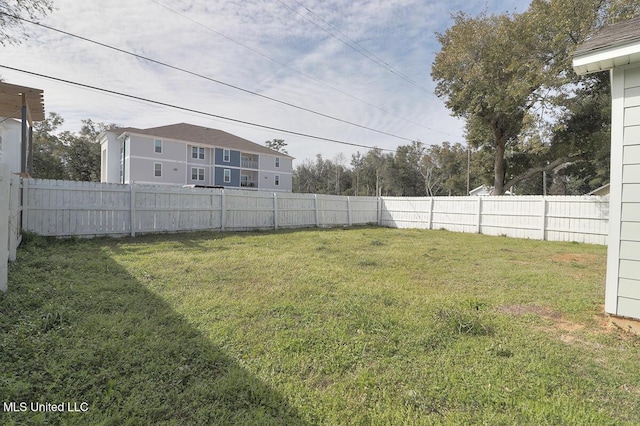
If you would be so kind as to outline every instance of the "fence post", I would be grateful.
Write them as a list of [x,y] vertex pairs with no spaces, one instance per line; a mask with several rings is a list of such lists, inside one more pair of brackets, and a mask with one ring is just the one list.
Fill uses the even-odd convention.
[[0,164],[0,291],[7,292],[9,251],[8,247],[9,239],[9,221],[10,181],[11,173],[8,165],[4,164]]
[[17,256],[17,248],[19,244],[21,236],[20,221],[20,209],[21,205],[20,200],[20,178],[16,175],[11,176],[9,203],[10,214],[9,219],[9,261],[15,261]]
[[277,193],[275,192],[273,193],[274,213],[274,230],[277,230],[278,228],[278,208]]
[[433,229],[433,213],[435,201],[434,202],[434,197],[431,197],[430,200],[429,212],[428,219],[428,228],[429,230]]
[[27,208],[27,203],[29,192],[29,178],[21,178],[22,182],[22,193],[20,198],[22,206],[21,217],[21,221],[20,221],[22,229],[29,230]]
[[383,201],[382,197],[378,196],[377,199],[377,210],[378,222],[378,226],[382,226],[382,207]]
[[479,234],[481,233],[481,229],[482,209],[482,198],[480,195],[478,198],[477,221],[476,224],[477,233]]
[[136,217],[135,206],[135,202],[136,196],[135,191],[134,184],[129,184],[130,188],[130,235],[131,237],[135,237],[135,223]]
[[350,196],[347,196],[347,205],[348,221],[348,225],[351,226],[352,226],[352,220],[351,203]]
[[223,188],[221,191],[221,231],[225,231],[226,221],[226,198],[225,191]]
[[318,199],[317,194],[314,194],[314,201],[315,217],[315,221],[316,227],[319,227],[320,226],[319,219],[319,212]]
[[541,238],[543,241],[546,240],[546,227],[547,217],[546,213],[547,201],[545,197],[543,195],[541,206],[542,206],[541,225]]

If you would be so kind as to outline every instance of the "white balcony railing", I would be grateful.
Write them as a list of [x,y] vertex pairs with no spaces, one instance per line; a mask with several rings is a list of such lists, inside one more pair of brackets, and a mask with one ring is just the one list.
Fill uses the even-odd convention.
[[242,181],[241,179],[241,187],[252,188],[257,188],[258,186],[258,182],[254,180],[247,180],[243,179]]
[[259,164],[258,161],[255,161],[243,158],[242,160],[241,158],[241,166],[242,168],[257,169],[259,168]]

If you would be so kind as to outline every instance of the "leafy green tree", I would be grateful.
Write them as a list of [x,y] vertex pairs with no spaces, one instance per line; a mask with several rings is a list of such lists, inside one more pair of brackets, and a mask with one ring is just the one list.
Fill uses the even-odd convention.
[[[551,145],[557,138],[528,141],[530,129],[545,128],[545,122],[555,119],[549,112],[561,110],[569,100],[581,94],[579,89],[585,80],[593,77],[577,77],[571,67],[572,52],[591,34],[604,24],[635,16],[640,12],[640,2],[628,0],[534,0],[527,11],[521,14],[481,15],[473,17],[460,13],[454,15],[454,25],[437,37],[443,49],[436,55],[432,70],[432,76],[436,82],[436,94],[444,98],[453,115],[466,119],[469,142],[475,147],[489,147],[493,152],[493,185],[495,194],[501,194],[507,189],[545,171],[552,171],[576,161],[583,161],[593,154],[587,150],[592,147],[574,144],[572,152],[552,149]],[[529,147],[535,145],[544,149],[532,157]]]
[[119,127],[114,124],[95,123],[90,119],[82,120],[82,127],[79,133],[68,131],[59,131],[64,121],[60,115],[53,112],[44,121],[34,123],[34,144],[33,173],[35,178],[86,181],[100,181],[100,147],[96,141],[99,134],[103,131]]
[[[467,195],[467,174],[468,158],[469,154],[466,147],[459,143],[451,144],[448,142],[444,142],[440,145],[432,145],[426,152],[426,161],[432,168],[429,184],[429,195],[446,195],[450,196],[457,195]],[[472,185],[471,188],[476,187]]]
[[293,187],[294,192],[324,194],[331,193],[332,167],[330,160],[324,160],[321,154],[317,154],[315,161],[306,160],[302,163],[298,165],[294,171],[293,178]]
[[602,72],[592,77],[589,82],[581,87],[576,97],[567,101],[567,106],[554,131],[551,151],[553,156],[562,156],[578,147],[586,152],[585,161],[570,164],[558,171],[554,178],[566,181],[566,192],[570,194],[585,194],[609,182],[610,169],[610,125],[611,109],[609,77]]
[[68,179],[76,181],[100,181],[100,147],[95,141],[68,131],[61,133],[60,138],[65,142],[65,153],[64,157]]
[[[455,116],[468,119],[472,117],[476,123],[481,124],[490,130],[495,153],[494,170],[494,185],[496,193],[503,193],[505,170],[504,158],[507,146],[515,141],[522,128],[525,114],[533,105],[532,94],[540,85],[521,84],[526,81],[521,64],[529,61],[526,40],[519,41],[519,24],[509,15],[481,15],[476,18],[460,13],[454,16],[454,25],[442,34],[438,34],[438,39],[443,49],[437,54],[432,69],[432,76],[436,82],[436,94],[446,99],[446,104]],[[532,68],[540,65],[532,62]]]
[[53,10],[53,2],[50,0],[0,0],[0,45],[16,44],[20,41],[20,37],[15,34],[15,30],[22,29],[22,23],[21,18],[35,20],[45,15]]
[[395,173],[394,185],[393,186],[396,190],[397,195],[408,196],[422,196],[426,195],[426,187],[424,183],[424,165],[423,160],[425,153],[425,147],[420,141],[413,141],[410,145],[400,146],[396,149],[395,155],[393,161],[393,169]]
[[393,190],[396,185],[394,184],[393,161],[393,154],[384,154],[381,150],[376,148],[368,151],[363,160],[362,174],[361,179],[364,185],[366,194],[371,196],[380,195],[387,195],[394,194]]
[[286,149],[287,143],[282,139],[274,139],[272,140],[264,142],[266,147],[275,151],[280,152],[284,154],[288,154],[287,150]]
[[101,169],[100,146],[97,142],[97,137],[101,132],[119,127],[115,124],[96,123],[89,119],[84,119],[79,134],[64,132],[61,136],[65,143],[66,148],[65,153],[65,162],[69,179],[79,181],[100,181],[101,173]]
[[33,135],[34,152],[33,153],[33,177],[43,179],[51,179],[62,180],[67,178],[66,170],[64,160],[64,153],[66,148],[63,142],[56,134],[57,131],[64,122],[63,118],[52,111],[45,120],[40,122],[34,122]]

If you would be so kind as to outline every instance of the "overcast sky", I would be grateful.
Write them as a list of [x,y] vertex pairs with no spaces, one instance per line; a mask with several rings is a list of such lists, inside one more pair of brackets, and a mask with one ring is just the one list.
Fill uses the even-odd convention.
[[[192,72],[186,73],[31,24],[23,24],[28,37],[18,46],[0,46],[0,65],[16,68],[259,125],[390,150],[418,139],[424,143],[463,142],[463,122],[451,117],[442,100],[433,95],[434,84],[430,76],[431,64],[440,47],[434,35],[452,25],[451,13],[461,10],[474,16],[486,7],[489,12],[523,12],[528,8],[529,0],[445,1],[415,0],[238,0],[234,1],[176,0],[109,0],[95,1],[54,0],[56,9],[40,23]],[[368,149],[308,138],[124,98],[0,67],[0,76],[9,83],[44,89],[45,111],[59,113],[65,120],[65,130],[79,131],[81,119],[144,128],[185,122],[223,130],[261,144],[275,138],[286,140],[288,153],[300,162],[320,154],[334,160],[342,152],[346,165],[357,150],[363,153]],[[217,83],[213,80],[258,93],[261,97]],[[379,131],[373,131],[342,122],[346,121]]]

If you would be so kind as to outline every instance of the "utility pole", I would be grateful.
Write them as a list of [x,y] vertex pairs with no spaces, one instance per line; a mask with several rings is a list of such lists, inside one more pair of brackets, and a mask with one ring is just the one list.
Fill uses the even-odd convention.
[[470,147],[468,141],[467,143],[467,170],[466,189],[466,195],[469,195],[470,191]]

